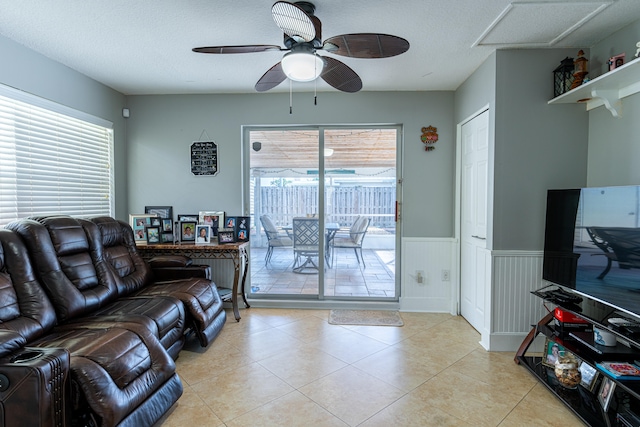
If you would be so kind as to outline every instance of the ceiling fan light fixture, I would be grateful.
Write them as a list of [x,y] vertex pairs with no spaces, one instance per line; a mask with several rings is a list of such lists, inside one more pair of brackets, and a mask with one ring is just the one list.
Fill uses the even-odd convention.
[[283,58],[281,62],[282,70],[287,77],[292,80],[302,82],[309,82],[318,78],[322,72],[324,67],[324,62],[320,56],[307,52],[288,52]]

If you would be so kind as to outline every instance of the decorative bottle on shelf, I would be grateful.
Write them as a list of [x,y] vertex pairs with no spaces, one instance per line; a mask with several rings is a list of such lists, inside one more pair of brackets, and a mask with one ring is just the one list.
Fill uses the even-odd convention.
[[577,358],[571,353],[564,351],[560,351],[559,355],[554,367],[554,373],[560,384],[566,388],[572,389],[577,387],[581,381],[581,373],[579,369],[579,364]]
[[588,60],[583,56],[584,54],[583,50],[578,51],[578,57],[574,61],[574,69],[575,71],[573,75],[574,76],[574,80],[571,86],[571,89],[581,86],[585,77],[588,73]]

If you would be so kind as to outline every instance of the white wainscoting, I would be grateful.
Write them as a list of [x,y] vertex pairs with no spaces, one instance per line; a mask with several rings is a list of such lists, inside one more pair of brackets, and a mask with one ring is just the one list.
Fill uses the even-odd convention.
[[538,322],[546,313],[540,298],[533,296],[530,292],[546,285],[542,280],[542,265],[543,255],[542,251],[492,251],[493,264],[491,326],[490,340],[488,349],[492,351],[516,351],[530,330],[532,325]]
[[[400,305],[400,311],[427,312],[447,312],[455,315],[458,289],[457,252],[456,240],[452,238],[403,238],[402,243],[401,288]],[[423,283],[418,283],[417,270],[423,272]],[[449,281],[443,280],[443,271],[448,271]]]

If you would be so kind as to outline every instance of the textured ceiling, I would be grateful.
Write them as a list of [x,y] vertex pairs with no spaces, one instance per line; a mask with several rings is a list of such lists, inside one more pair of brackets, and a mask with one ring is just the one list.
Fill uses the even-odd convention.
[[[208,55],[191,52],[192,47],[219,45],[265,44],[282,45],[283,36],[271,17],[272,0],[182,0],[92,0],[1,0],[0,5],[0,34],[126,94],[227,93],[253,93],[255,83],[267,70],[281,59],[283,51],[231,55]],[[412,44],[408,52],[397,57],[381,59],[359,59],[338,57],[361,76],[364,91],[455,90],[496,48],[563,47],[588,48],[622,27],[640,19],[640,0],[593,1],[585,0],[546,1],[470,0],[315,0],[316,15],[322,22],[322,40],[344,33],[373,32],[391,34],[406,38]],[[312,91],[315,83],[294,83],[293,91]],[[289,91],[289,84],[285,82],[271,91]],[[335,91],[325,83],[319,81],[316,89]]]

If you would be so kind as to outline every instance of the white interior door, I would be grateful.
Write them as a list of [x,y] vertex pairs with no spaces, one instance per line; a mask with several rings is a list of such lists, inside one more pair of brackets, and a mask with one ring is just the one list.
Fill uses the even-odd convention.
[[487,110],[461,126],[461,238],[460,270],[461,290],[460,294],[461,302],[461,315],[475,328],[481,332],[485,316],[485,299],[487,283],[486,243],[487,229],[488,145],[488,111]]

